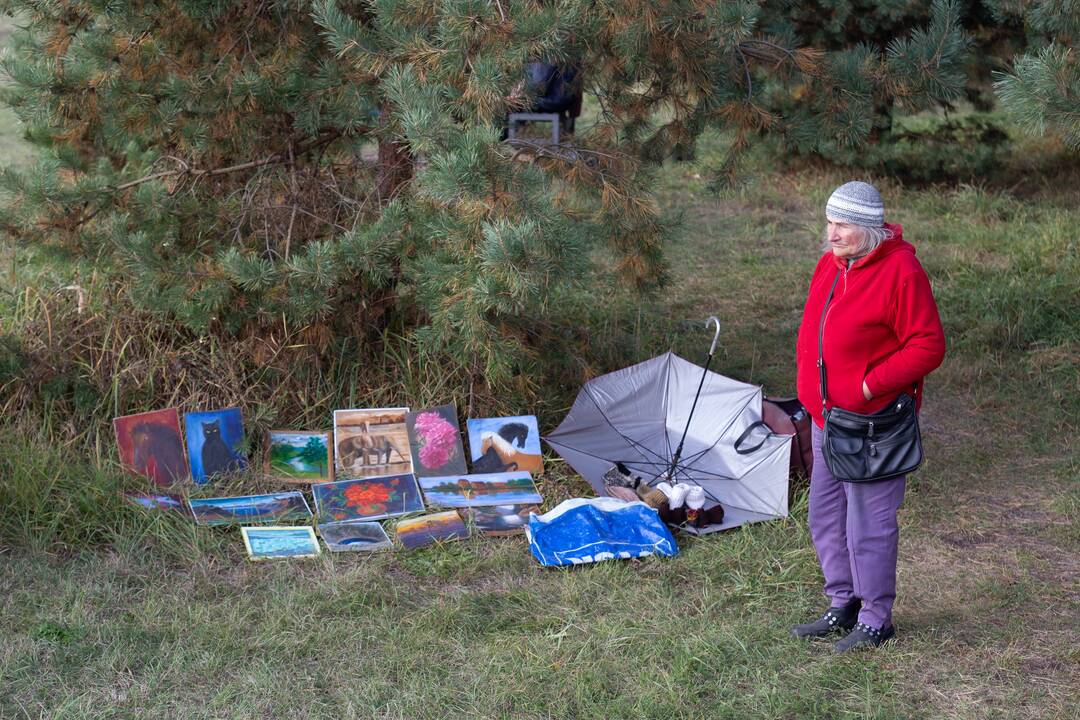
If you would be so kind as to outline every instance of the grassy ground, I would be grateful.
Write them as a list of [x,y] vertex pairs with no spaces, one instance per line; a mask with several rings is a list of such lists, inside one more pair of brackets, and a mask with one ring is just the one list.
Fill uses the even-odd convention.
[[[1075,439],[1080,409],[1076,185],[1065,181],[1018,195],[975,188],[906,190],[881,180],[891,218],[903,223],[934,281],[951,347],[946,363],[929,381],[924,416],[929,462],[911,481],[902,514],[898,640],[883,651],[836,658],[825,644],[800,644],[784,637],[788,626],[821,609],[820,576],[806,528],[805,496],[796,496],[791,518],[699,540],[684,539],[679,558],[553,571],[538,569],[520,538],[474,539],[418,551],[258,565],[245,561],[238,530],[199,528],[125,508],[116,498],[117,475],[61,448],[45,449],[3,430],[0,476],[8,506],[0,555],[0,717],[82,717],[633,718],[1064,718],[1078,706],[1080,599],[1080,456]],[[724,321],[720,371],[783,395],[792,391],[794,338],[828,192],[845,177],[829,170],[761,171],[744,190],[718,200],[705,193],[702,167],[712,155],[706,145],[701,165],[667,166],[658,178],[662,201],[685,219],[669,250],[674,282],[660,299],[642,308],[642,356],[667,345],[696,360],[709,342],[700,319],[715,313]],[[542,484],[550,503],[581,488],[556,461]],[[101,519],[94,536],[64,532],[88,514]],[[25,281],[12,260],[9,289],[20,292]],[[18,129],[0,126],[1,147]]]

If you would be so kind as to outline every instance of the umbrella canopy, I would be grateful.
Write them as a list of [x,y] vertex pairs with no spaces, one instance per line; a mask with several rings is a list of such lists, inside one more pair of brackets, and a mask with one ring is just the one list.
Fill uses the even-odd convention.
[[[719,503],[724,509],[724,523],[707,528],[712,531],[787,515],[790,436],[773,434],[761,424],[762,389],[707,371],[692,419],[690,414],[698,384],[702,381],[702,368],[670,352],[647,361],[586,382],[564,420],[545,440],[601,494],[606,494],[601,476],[617,461],[653,485],[667,474],[684,429],[687,437],[671,480],[699,485],[705,490],[710,506]],[[742,452],[736,451],[736,442],[748,431],[739,445]]]

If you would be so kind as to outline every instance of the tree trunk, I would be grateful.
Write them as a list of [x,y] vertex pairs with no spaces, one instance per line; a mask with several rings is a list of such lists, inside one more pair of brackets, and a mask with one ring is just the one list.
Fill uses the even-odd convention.
[[386,140],[380,140],[378,148],[378,191],[380,204],[385,205],[392,200],[400,188],[413,177],[413,159],[405,145],[396,141]]

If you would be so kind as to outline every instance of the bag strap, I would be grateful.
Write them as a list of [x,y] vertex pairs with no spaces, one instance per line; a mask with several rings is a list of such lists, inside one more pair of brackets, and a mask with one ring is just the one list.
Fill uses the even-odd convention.
[[832,298],[841,273],[842,271],[838,269],[832,285],[825,301],[819,325],[819,353],[818,362],[820,389],[823,413],[826,409],[826,372],[823,357],[823,331],[828,308]]
[[[735,441],[734,446],[736,453],[743,455],[749,454],[758,450],[764,445],[767,440],[775,434],[763,420],[752,422]],[[760,427],[765,427],[768,431],[764,438],[756,445],[750,448],[740,448],[740,446],[755,428]]]

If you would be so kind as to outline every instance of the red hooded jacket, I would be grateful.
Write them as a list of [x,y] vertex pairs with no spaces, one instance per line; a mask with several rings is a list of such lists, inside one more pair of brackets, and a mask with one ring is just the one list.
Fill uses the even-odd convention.
[[[836,275],[840,273],[826,317],[823,335],[823,354],[827,375],[828,405],[868,415],[883,408],[902,393],[917,385],[916,402],[921,403],[922,379],[941,364],[945,350],[944,334],[928,277],[915,256],[915,248],[903,239],[900,225],[887,224],[895,236],[850,266],[830,252],[823,253],[812,277],[797,340],[797,395],[820,428],[824,425],[818,366],[818,337],[823,307]],[[861,387],[864,380],[874,398],[865,400]]]

